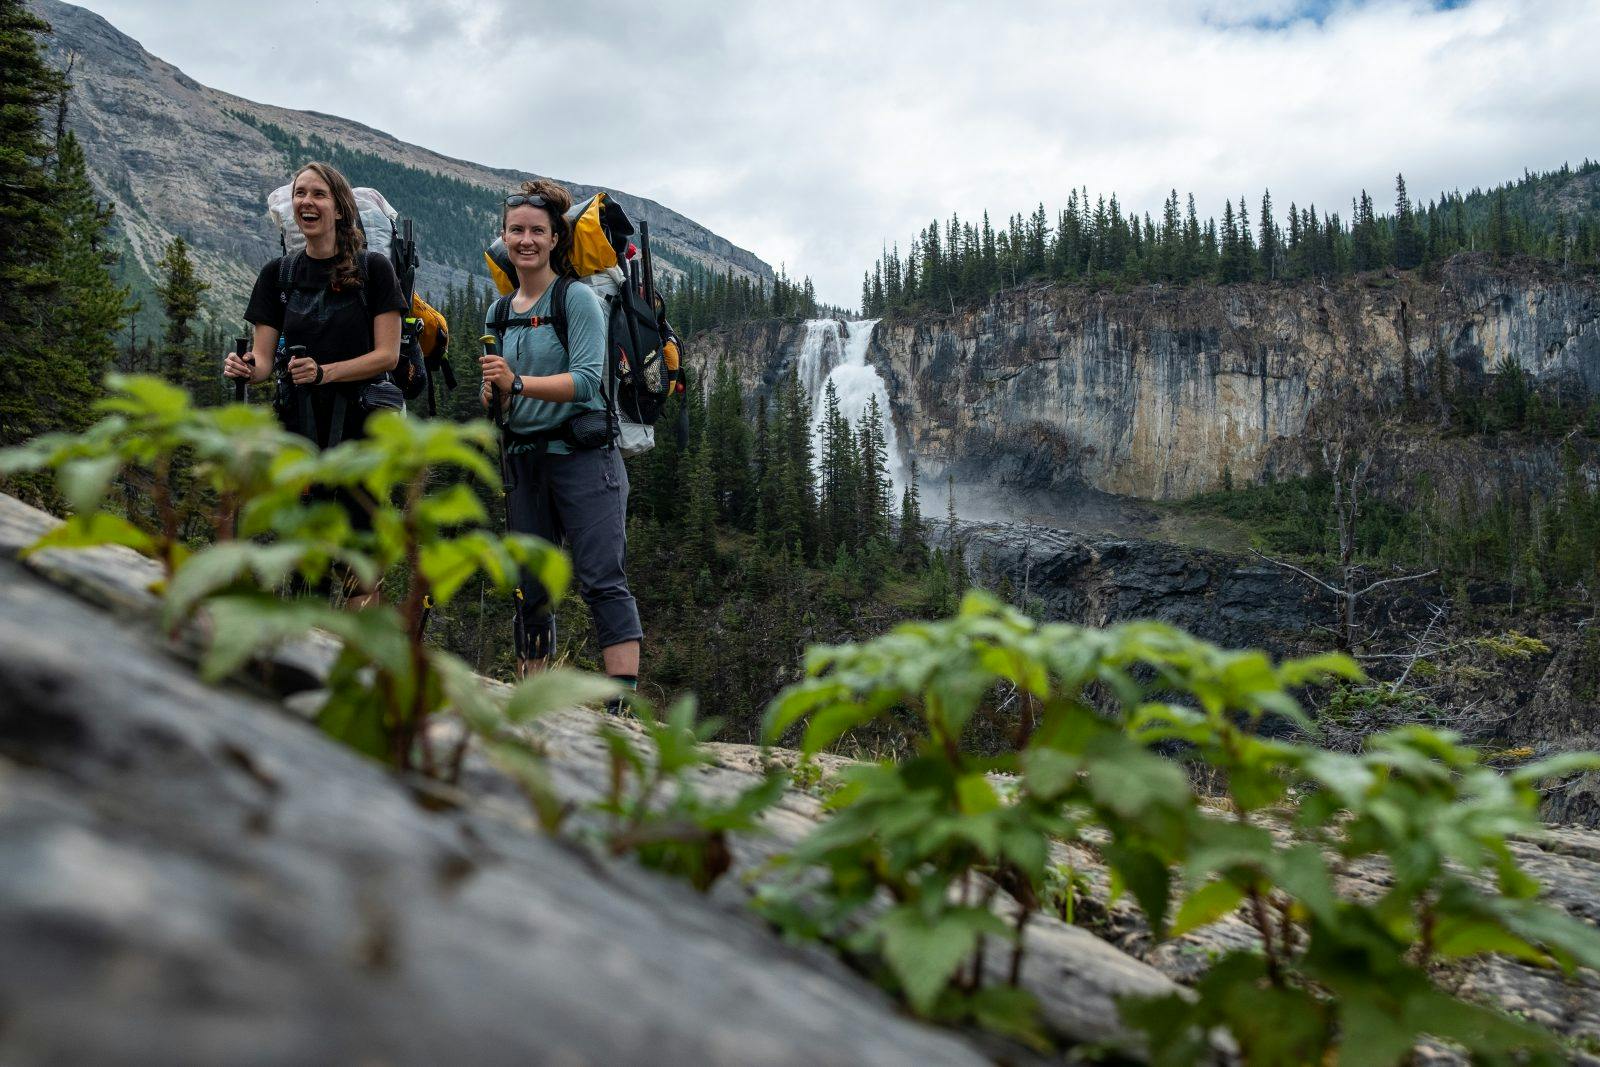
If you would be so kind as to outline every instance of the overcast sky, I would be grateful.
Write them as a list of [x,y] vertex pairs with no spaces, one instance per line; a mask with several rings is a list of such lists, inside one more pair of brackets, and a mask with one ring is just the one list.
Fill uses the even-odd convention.
[[557,4],[511,0],[301,0],[284,8],[254,0],[84,0],[84,4],[202,83],[261,102],[339,114],[448,155],[626,190],[661,201],[794,275],[811,274],[823,299],[857,305],[862,274],[885,243],[905,243],[932,218],[989,212],[997,221],[1042,201],[1053,215],[1074,185],[1119,194],[1125,208],[1156,213],[1169,188],[1195,193],[1202,217],[1244,194],[1255,209],[1266,187],[1281,211],[1293,200],[1348,214],[1350,197],[1364,186],[1386,205],[1399,171],[1417,199],[1600,156],[1600,4],[1593,0],[1029,0],[978,5],[925,0]]

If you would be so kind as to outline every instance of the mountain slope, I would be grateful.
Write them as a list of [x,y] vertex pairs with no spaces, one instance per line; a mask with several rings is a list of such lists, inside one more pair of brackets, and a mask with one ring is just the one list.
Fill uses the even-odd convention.
[[[265,193],[288,180],[291,166],[305,159],[331,155],[355,183],[382,188],[400,211],[414,218],[422,257],[418,288],[435,293],[483,273],[479,252],[495,230],[497,195],[531,174],[492,168],[436,154],[350,120],[261,104],[200,85],[174,66],[155,57],[100,16],[57,0],[29,0],[29,7],[55,29],[45,43],[52,63],[64,69],[71,60],[73,86],[67,124],[84,144],[96,189],[115,204],[131,280],[141,290],[170,238],[181,235],[189,243],[214,305],[230,316],[237,313],[260,265],[278,252],[277,235],[265,213]],[[772,267],[675,211],[620,191],[609,190],[636,221],[648,220],[661,269],[671,277],[693,262],[715,271],[771,281]],[[597,187],[563,181],[577,198],[590,195]]]

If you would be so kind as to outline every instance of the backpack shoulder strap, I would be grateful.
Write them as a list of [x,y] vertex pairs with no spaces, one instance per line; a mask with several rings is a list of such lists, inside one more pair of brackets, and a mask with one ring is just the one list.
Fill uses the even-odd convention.
[[303,252],[298,251],[294,253],[287,253],[279,258],[278,277],[281,302],[287,305],[295,271]]
[[568,338],[567,298],[575,279],[564,274],[558,276],[554,283],[548,319],[564,351],[570,352]]
[[497,298],[491,306],[490,313],[484,327],[496,336],[503,346],[505,333],[512,324],[509,314],[512,299],[512,295],[505,295]]

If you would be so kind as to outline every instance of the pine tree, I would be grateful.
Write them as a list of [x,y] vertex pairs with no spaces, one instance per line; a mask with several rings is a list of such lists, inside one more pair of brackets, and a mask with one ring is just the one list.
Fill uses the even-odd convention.
[[1239,237],[1231,201],[1226,201],[1219,233],[1220,241],[1220,259],[1218,280],[1224,284],[1243,280],[1237,276],[1237,267],[1239,259]]
[[705,441],[713,480],[712,489],[718,516],[729,522],[745,522],[752,516],[754,508],[751,498],[750,473],[750,429],[743,416],[742,391],[731,366],[719,361],[710,396],[707,401]]
[[1259,246],[1259,276],[1268,281],[1276,281],[1281,275],[1283,256],[1280,233],[1274,218],[1270,190],[1266,190],[1263,195],[1260,218],[1261,236]]
[[202,359],[195,344],[194,321],[200,310],[200,297],[210,286],[198,277],[188,253],[188,246],[182,237],[175,237],[167,246],[158,266],[162,272],[156,288],[165,316],[162,351],[162,373],[168,380],[188,387],[199,403],[214,403],[219,387],[212,381],[216,376],[198,366]]
[[853,501],[847,498],[848,465],[850,461],[849,428],[841,414],[836,386],[831,377],[825,382],[820,432],[820,456],[818,480],[819,506],[818,541],[821,558],[829,558],[837,546],[850,542]]
[[857,509],[860,542],[865,543],[882,537],[887,530],[891,501],[892,484],[887,467],[887,453],[882,412],[874,394],[863,413],[859,435],[859,481]]
[[1413,269],[1423,263],[1423,238],[1406,187],[1403,175],[1396,175],[1396,199],[1394,229],[1395,235],[1391,261],[1399,269]]
[[710,460],[710,450],[702,443],[690,456],[688,480],[688,511],[685,531],[681,544],[684,567],[690,574],[697,574],[701,568],[712,568],[716,561],[715,524],[716,508],[714,481]]
[[1497,260],[1509,255],[1513,249],[1511,224],[1504,189],[1496,190],[1489,221],[1488,242],[1489,249]]
[[4,219],[4,239],[0,241],[0,417],[0,446],[15,444],[38,433],[72,424],[73,404],[57,387],[63,367],[49,343],[50,312],[60,286],[49,267],[65,237],[58,186],[50,162],[52,147],[44,128],[41,109],[58,101],[65,90],[63,78],[45,64],[37,36],[50,32],[48,25],[31,14],[21,0],[0,0],[0,169],[0,219]]
[[113,211],[97,199],[89,182],[84,156],[76,137],[68,131],[61,140],[55,168],[59,215],[64,237],[51,259],[51,272],[57,280],[49,343],[57,356],[55,362],[61,376],[58,383],[74,413],[65,424],[74,427],[86,424],[92,399],[113,362],[114,338],[130,309],[128,288],[114,284],[111,270],[118,260],[109,240]]
[[1239,204],[1238,220],[1239,234],[1235,251],[1236,257],[1236,264],[1233,272],[1237,281],[1248,281],[1252,279],[1256,260],[1256,251],[1251,229],[1249,210],[1245,199],[1242,195]]
[[920,563],[925,554],[918,482],[918,470],[915,456],[910,463],[907,484],[902,494],[900,516],[898,546],[904,561]]
[[1376,269],[1384,262],[1377,225],[1371,199],[1363,189],[1358,201],[1353,204],[1354,220],[1351,235],[1352,268],[1358,272]]
[[816,484],[812,468],[811,417],[810,404],[792,371],[780,391],[778,422],[774,446],[780,470],[779,497],[774,515],[776,534],[783,543],[800,546],[800,559],[817,559]]
[[954,477],[951,473],[947,478],[947,530],[948,550],[945,556],[949,581],[953,596],[957,601],[966,587],[966,567],[963,543],[957,532],[957,518],[954,491]]

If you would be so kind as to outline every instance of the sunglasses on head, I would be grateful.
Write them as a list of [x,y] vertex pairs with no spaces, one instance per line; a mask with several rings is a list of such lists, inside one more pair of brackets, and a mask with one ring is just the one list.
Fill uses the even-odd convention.
[[538,208],[543,208],[548,206],[547,202],[543,196],[538,194],[529,195],[519,194],[513,194],[505,197],[504,204],[507,209],[522,206],[532,206]]

